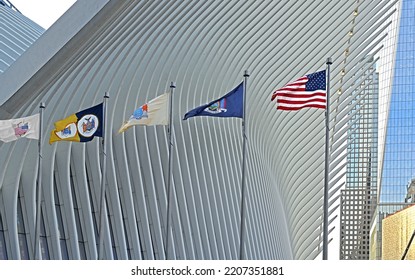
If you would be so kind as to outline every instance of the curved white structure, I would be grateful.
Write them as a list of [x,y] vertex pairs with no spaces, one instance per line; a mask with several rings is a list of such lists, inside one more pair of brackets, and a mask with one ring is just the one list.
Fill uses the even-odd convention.
[[[173,99],[173,171],[172,236],[169,259],[238,259],[241,188],[241,119],[197,118],[181,121],[183,115],[189,110],[223,95],[241,81],[245,69],[250,70],[247,92],[247,213],[245,254],[248,259],[315,259],[321,251],[323,182],[324,176],[324,111],[315,109],[287,112],[277,111],[270,99],[273,90],[298,77],[324,68],[327,56],[334,58],[332,67],[330,220],[332,229],[338,203],[337,194],[344,181],[344,166],[348,113],[355,104],[350,104],[370,55],[377,57],[382,41],[393,28],[388,21],[396,3],[389,1],[306,1],[246,1],[162,1],[78,0],[72,8],[35,43],[0,79],[0,84],[5,85],[0,97],[2,119],[38,113],[39,102],[46,102],[44,118],[42,209],[44,224],[42,244],[44,258],[97,259],[97,224],[99,220],[100,168],[102,145],[98,139],[85,144],[64,142],[49,145],[47,139],[54,122],[80,110],[102,102],[105,91],[109,94],[106,138],[108,149],[105,237],[105,259],[164,259],[167,204],[166,191],[168,156],[167,131],[165,127],[135,127],[120,135],[116,133],[122,123],[138,106],[168,90],[171,80],[178,84]],[[18,242],[26,237],[28,255],[32,254],[33,242],[37,153],[37,142],[25,139],[0,146],[0,213],[8,259],[21,259],[24,248]],[[32,67],[24,68],[29,60]]]

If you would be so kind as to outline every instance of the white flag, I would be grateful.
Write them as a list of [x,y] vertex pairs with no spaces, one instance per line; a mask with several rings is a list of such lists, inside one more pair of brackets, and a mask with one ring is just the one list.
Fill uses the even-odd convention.
[[6,120],[0,120],[0,140],[4,142],[10,142],[24,137],[32,139],[39,139],[39,127],[40,113],[34,115],[22,118]]
[[119,130],[119,133],[123,132],[132,126],[137,125],[148,125],[146,126],[155,125],[168,125],[169,119],[168,121],[169,106],[168,108],[169,103],[169,99],[170,93],[166,93],[159,96],[145,104],[136,109],[129,119],[129,120],[124,123]]

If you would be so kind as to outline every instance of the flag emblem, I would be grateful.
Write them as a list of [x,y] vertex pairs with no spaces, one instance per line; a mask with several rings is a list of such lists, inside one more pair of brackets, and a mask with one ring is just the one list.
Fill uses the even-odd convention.
[[21,137],[25,135],[29,129],[29,123],[27,122],[24,123],[20,122],[14,128],[15,136],[17,137]]
[[225,112],[227,111],[226,106],[226,98],[223,98],[223,99],[214,103],[205,109],[204,111],[214,114],[218,113]]
[[146,103],[134,111],[133,114],[130,119],[134,119],[139,120],[144,118],[148,118],[148,104]]
[[125,131],[129,128],[136,125],[144,125],[148,126],[153,125],[167,125],[169,121],[168,117],[169,109],[169,103],[170,93],[165,93],[149,101],[135,110],[128,120],[124,122],[124,123],[119,130],[118,133],[121,133]]
[[17,140],[23,138],[35,139],[39,139],[39,126],[40,114],[36,114],[34,115],[22,118],[5,120],[0,120],[0,141],[9,142]]
[[63,130],[56,132],[56,135],[61,139],[65,139],[70,138],[75,136],[76,134],[77,128],[76,130],[76,125],[75,123],[71,123],[67,125]]
[[102,137],[103,133],[103,103],[97,105],[73,114],[62,120],[55,122],[55,129],[51,131],[49,142],[50,144],[56,141],[69,141],[84,142],[91,141],[95,136]]
[[243,118],[243,101],[244,83],[242,82],[232,90],[225,95],[220,98],[209,103],[198,107],[186,113],[183,120],[185,120],[191,117],[200,116],[223,117],[232,117]]
[[78,130],[81,135],[85,137],[90,137],[94,135],[99,125],[99,121],[98,117],[92,114],[87,114],[89,115],[84,115],[78,122]]
[[303,108],[309,107],[326,109],[326,70],[321,71],[303,76],[293,82],[287,84],[283,87],[274,91],[271,100],[277,99],[277,109],[282,110],[299,110]]
[[66,136],[71,135],[71,131],[72,131],[70,126],[72,125],[68,126],[70,127],[65,128],[62,132],[62,134]]

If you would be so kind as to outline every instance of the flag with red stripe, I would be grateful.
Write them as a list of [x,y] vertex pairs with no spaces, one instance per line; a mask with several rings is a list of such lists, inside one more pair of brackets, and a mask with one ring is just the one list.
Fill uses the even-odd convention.
[[306,75],[292,82],[287,84],[283,87],[274,91],[271,100],[277,99],[277,109],[282,110],[298,110],[308,107],[326,109],[326,71],[324,70],[318,72]]

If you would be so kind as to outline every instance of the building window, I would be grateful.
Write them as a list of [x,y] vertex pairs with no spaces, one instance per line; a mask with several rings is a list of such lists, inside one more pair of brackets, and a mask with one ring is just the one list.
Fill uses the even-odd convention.
[[71,188],[72,198],[74,209],[74,213],[76,224],[78,239],[78,244],[80,253],[80,257],[83,261],[87,259],[86,255],[86,251],[85,240],[84,240],[82,228],[81,223],[81,210],[78,206],[77,198],[74,185],[72,169],[71,172]]
[[113,255],[113,259],[116,260],[118,259],[118,257],[115,244],[114,234],[112,225],[110,212],[109,209],[107,200],[106,199],[107,215],[109,223],[110,235],[112,246]]
[[123,200],[123,191],[120,187],[118,190],[118,195],[120,203],[121,212],[122,218],[123,227],[124,231],[125,242],[127,254],[127,259],[130,260],[132,259],[132,253],[133,249],[131,246],[128,233],[127,230],[129,226],[129,221],[127,218],[127,214],[126,216]]
[[121,208],[122,212],[124,227],[124,233],[126,242],[127,250],[127,257],[130,261],[132,258],[131,253],[132,249],[130,244],[127,231],[127,227],[128,221],[125,217],[124,213],[124,209],[121,203]]
[[4,232],[5,231],[4,229],[1,214],[0,217],[0,260],[7,260],[8,258],[6,246]]
[[29,258],[29,252],[27,242],[27,235],[26,233],[24,220],[22,206],[21,200],[24,198],[19,194],[21,194],[20,189],[18,193],[17,210],[17,222],[18,236],[20,252],[20,258],[23,260],[28,260]]
[[88,192],[91,210],[94,232],[95,236],[95,240],[97,251],[98,253],[99,247],[99,243],[98,228],[98,224],[97,220],[98,216],[98,211],[95,209],[98,209],[98,206],[95,206],[94,201],[94,191],[91,186],[93,186],[93,182],[90,178],[89,173],[88,167],[87,169],[88,164],[85,165],[87,181]]
[[61,256],[63,260],[69,260],[69,256],[67,246],[67,239],[65,233],[63,219],[62,214],[62,210],[63,204],[60,203],[60,201],[56,182],[56,178],[55,176],[54,192],[55,208],[57,220],[59,234],[59,238],[61,250]]
[[[378,135],[375,129],[378,117],[377,107],[378,91],[378,74],[368,74],[366,71],[364,78],[360,81],[362,86],[366,86],[362,92],[356,92],[355,101],[359,100],[364,106],[358,106],[351,111],[359,110],[350,121],[353,129],[349,130],[346,181],[346,188],[341,193],[341,218],[340,259],[368,259],[369,249],[363,245],[369,237],[370,232],[367,229],[375,212],[377,192],[376,172],[377,168],[377,141]],[[376,69],[372,67],[368,71],[375,71]]]
[[44,219],[43,212],[43,210],[41,210],[40,232],[40,243],[42,258],[44,260],[50,260],[49,247],[48,249],[47,237]]

